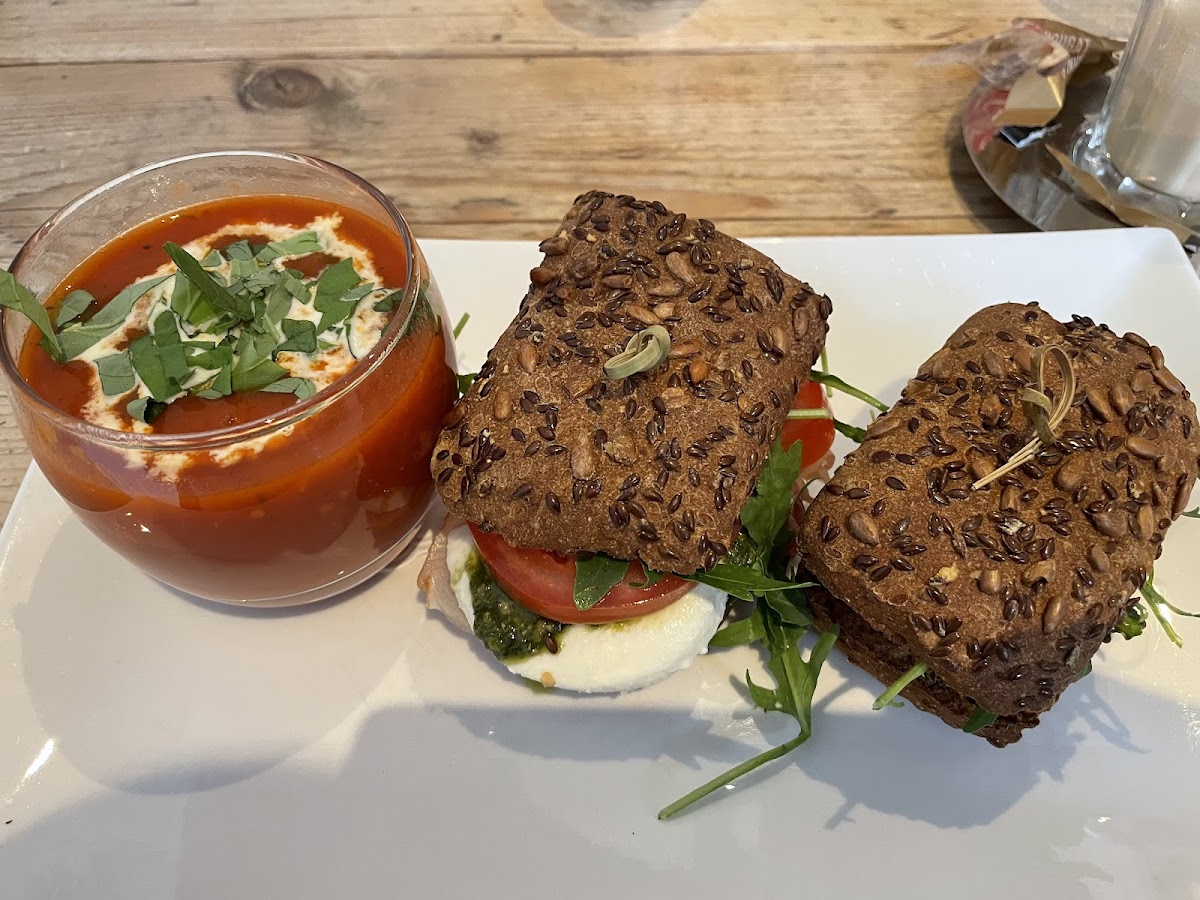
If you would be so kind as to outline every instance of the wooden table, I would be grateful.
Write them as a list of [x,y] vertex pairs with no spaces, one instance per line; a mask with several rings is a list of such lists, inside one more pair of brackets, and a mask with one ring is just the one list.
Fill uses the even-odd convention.
[[[1066,0],[661,0],[301,0],[260,4],[231,0],[1,0],[0,22],[0,263],[6,264],[23,241],[51,212],[87,189],[140,164],[196,150],[247,147],[284,148],[328,158],[358,172],[395,198],[421,237],[530,238],[545,237],[575,194],[595,186],[659,199],[739,235],[930,233],[1019,230],[1025,227],[979,181],[958,137],[957,109],[975,79],[971,72],[918,65],[934,49],[997,32],[1015,15],[1063,15]],[[29,461],[6,399],[0,394],[0,522]]]

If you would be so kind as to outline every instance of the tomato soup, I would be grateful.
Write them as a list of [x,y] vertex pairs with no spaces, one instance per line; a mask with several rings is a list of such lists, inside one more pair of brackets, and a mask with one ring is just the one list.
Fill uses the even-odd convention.
[[249,196],[210,202],[141,225],[100,248],[51,293],[45,305],[62,321],[63,353],[55,354],[32,328],[21,353],[18,369],[33,391],[66,415],[128,436],[92,441],[36,421],[23,423],[34,454],[45,474],[93,532],[156,578],[196,595],[235,602],[285,601],[345,580],[373,565],[410,536],[433,494],[428,463],[441,423],[455,396],[451,343],[440,298],[415,244],[411,258],[395,227],[322,201],[290,196]]

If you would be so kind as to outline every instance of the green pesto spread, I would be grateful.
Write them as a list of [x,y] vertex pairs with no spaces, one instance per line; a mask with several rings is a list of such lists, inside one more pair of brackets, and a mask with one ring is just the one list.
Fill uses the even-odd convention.
[[474,633],[501,662],[514,662],[547,649],[547,639],[552,638],[565,628],[564,624],[546,619],[531,612],[515,601],[499,586],[477,553],[473,553],[467,563],[467,569],[474,613]]

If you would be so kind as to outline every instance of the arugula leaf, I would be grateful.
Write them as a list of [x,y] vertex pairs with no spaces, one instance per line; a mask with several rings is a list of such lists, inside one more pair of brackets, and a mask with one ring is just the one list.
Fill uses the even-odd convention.
[[170,275],[144,280],[128,287],[111,300],[85,323],[74,323],[63,329],[59,336],[64,359],[69,360],[77,357],[122,326],[135,305],[145,294],[171,277]]
[[454,339],[458,339],[470,319],[470,313],[465,311],[452,331]]
[[102,390],[105,396],[119,396],[129,392],[135,387],[134,371],[128,350],[119,353],[97,359],[96,362]]
[[1195,518],[1200,518],[1200,507],[1189,511],[1185,511],[1182,515],[1186,517]]
[[856,398],[874,407],[882,412],[888,411],[890,407],[868,393],[852,386],[843,380],[827,373],[815,370],[810,370],[809,379],[815,382],[840,391]]
[[860,444],[865,440],[866,430],[862,428],[846,423],[834,418],[834,426],[837,431],[852,440]]
[[986,711],[980,707],[976,707],[963,726],[962,730],[967,733],[973,734],[981,730],[994,724],[998,717],[997,714]]
[[762,598],[767,604],[785,624],[807,627],[812,624],[812,616],[809,610],[802,590],[786,591],[767,593]]
[[[806,661],[802,658],[794,641],[803,635],[804,630],[778,626],[783,630],[774,634],[768,625],[767,642],[772,658],[767,667],[778,680],[780,672],[787,682],[780,683],[773,689],[754,684],[747,672],[747,684],[756,705],[769,711],[783,711],[784,707],[795,706],[800,730],[796,737],[764,752],[734,767],[660,810],[657,817],[661,820],[671,818],[698,801],[767,763],[782,757],[803,744],[811,735],[811,704],[816,682],[822,667],[837,638],[838,626],[821,635]],[[764,618],[772,613],[763,611]]]
[[460,396],[465,395],[472,385],[478,376],[478,373],[457,374],[458,390]]
[[797,442],[785,451],[777,439],[762,468],[754,495],[748,499],[742,510],[741,521],[745,531],[764,556],[770,553],[773,548],[776,537],[786,523],[793,504],[793,489],[800,473],[802,458],[802,442]]
[[70,292],[63,298],[56,312],[55,325],[60,329],[69,323],[79,318],[91,305],[95,299],[90,293],[84,290],[77,289]]
[[893,699],[913,682],[923,676],[928,670],[928,664],[924,662],[917,662],[898,678],[894,681],[875,699],[872,708],[878,711],[892,704]]
[[199,262],[180,246],[172,242],[165,242],[164,250],[178,268],[180,274],[194,285],[200,292],[216,309],[232,314],[242,321],[249,321],[253,316],[253,311],[248,297],[238,297],[233,294],[215,278],[201,266]]
[[630,587],[637,588],[646,588],[654,586],[664,577],[664,573],[658,571],[645,569],[643,565],[643,570],[645,574],[644,580],[640,582],[630,582]]
[[167,404],[145,397],[132,400],[126,407],[128,414],[134,419],[151,425],[166,408]]
[[318,278],[314,308],[323,315],[317,329],[318,333],[323,333],[335,325],[345,321],[353,312],[357,301],[344,299],[345,295],[362,281],[354,268],[352,259],[346,258],[325,269]]
[[1130,640],[1144,633],[1147,622],[1147,611],[1138,603],[1126,609],[1124,616],[1114,627],[1114,631],[1121,633],[1126,640]]
[[766,633],[762,613],[756,604],[752,613],[745,618],[731,622],[723,628],[717,631],[709,643],[709,649],[738,646],[752,643],[766,639]]
[[298,377],[287,377],[272,383],[260,389],[264,392],[283,393],[292,393],[300,400],[305,400],[313,396],[316,392],[315,386],[310,379]]
[[576,571],[573,594],[575,606],[580,610],[587,610],[599,603],[625,576],[630,566],[629,561],[615,560],[603,554],[598,554],[588,559],[581,559],[576,562]]
[[261,262],[268,263],[283,256],[294,257],[302,256],[322,251],[323,247],[315,231],[307,231],[296,234],[282,241],[272,241],[257,251],[255,258]]
[[43,335],[43,339],[52,358],[59,362],[67,359],[58,337],[50,320],[48,311],[36,298],[30,290],[18,282],[12,274],[5,270],[0,270],[0,306],[19,312],[26,316]]
[[1179,648],[1183,648],[1183,641],[1171,622],[1169,617],[1171,613],[1188,617],[1200,617],[1200,614],[1186,612],[1170,603],[1155,587],[1152,572],[1139,590],[1151,612],[1155,616],[1167,637]]
[[783,581],[764,575],[756,569],[750,567],[721,562],[709,570],[698,572],[689,576],[689,580],[697,581],[717,588],[739,599],[753,602],[759,595],[777,591],[784,591],[813,586],[813,583],[798,584],[790,581]]
[[318,350],[316,325],[308,320],[300,320],[284,318],[280,323],[286,340],[275,348],[275,352],[292,351],[307,353],[312,353]]

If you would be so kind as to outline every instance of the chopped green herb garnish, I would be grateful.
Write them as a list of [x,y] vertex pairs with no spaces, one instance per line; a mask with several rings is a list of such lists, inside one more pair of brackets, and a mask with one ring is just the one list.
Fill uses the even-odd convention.
[[46,309],[28,288],[20,284],[12,274],[5,270],[0,270],[0,306],[20,312],[26,316],[43,335],[43,339],[49,353],[57,361],[62,361],[66,358]]
[[143,397],[131,401],[127,406],[127,411],[131,418],[151,425],[166,408],[167,404],[147,397]]
[[165,242],[164,250],[177,267],[181,275],[192,283],[199,291],[216,309],[230,314],[243,321],[249,321],[253,316],[253,311],[248,297],[238,297],[234,295],[212,275],[203,268],[198,261],[179,245],[172,242]]
[[296,257],[321,252],[323,248],[316,233],[312,231],[305,231],[297,234],[283,241],[272,241],[260,249],[255,254],[255,258],[261,262],[268,263],[285,256],[290,257]]
[[62,300],[57,310],[55,318],[55,326],[60,329],[69,323],[79,318],[91,305],[94,301],[94,297],[87,291],[78,289],[70,292]]
[[403,290],[398,290],[388,294],[381,299],[373,306],[373,310],[377,312],[388,313],[394,311],[396,304],[403,298]]
[[275,348],[274,337],[270,335],[254,335],[250,330],[244,330],[238,340],[235,352],[237,358],[232,371],[232,387],[234,392],[253,390],[259,390],[276,381],[287,376],[288,370],[273,361],[272,354]]
[[312,396],[316,393],[315,386],[309,379],[296,377],[286,377],[261,388],[263,392],[291,393],[301,400],[305,400]]
[[344,259],[325,269],[318,278],[314,304],[314,308],[323,315],[317,330],[323,332],[342,323],[351,316],[357,303],[356,299],[345,299],[345,295],[361,282],[360,278],[355,270],[351,259]]
[[285,319],[279,322],[286,340],[275,348],[275,352],[292,351],[306,353],[316,352],[318,348],[317,333],[315,324],[308,320]]
[[120,396],[135,388],[135,378],[129,352],[126,351],[97,359],[96,363],[103,393],[107,396]]

